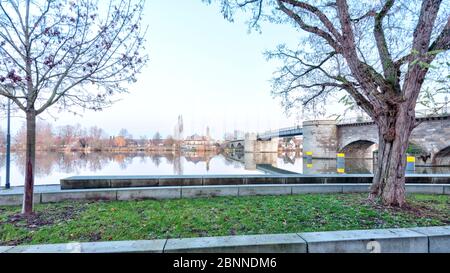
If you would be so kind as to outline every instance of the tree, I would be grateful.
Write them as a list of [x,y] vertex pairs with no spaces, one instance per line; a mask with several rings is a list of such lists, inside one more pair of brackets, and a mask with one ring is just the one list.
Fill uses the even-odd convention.
[[39,121],[41,122],[37,122],[36,129],[36,135],[37,137],[36,146],[43,150],[50,150],[53,146],[55,144],[54,137],[53,129],[51,124],[47,122],[43,121]]
[[79,137],[80,135],[81,127],[80,123],[75,125],[70,125],[60,126],[57,131],[57,134],[60,141],[59,145],[65,147],[68,145],[71,145],[75,143]]
[[36,117],[51,107],[61,110],[74,106],[94,110],[100,110],[111,104],[111,95],[127,91],[125,84],[136,80],[136,75],[147,61],[147,57],[139,54],[143,47],[143,39],[146,30],[141,28],[141,18],[144,1],[121,0],[99,1],[81,0],[77,1],[41,0],[33,1],[29,0],[21,1],[8,0],[0,2],[0,95],[11,99],[17,107],[21,109],[26,117],[27,128],[26,153],[26,167],[23,214],[31,214],[33,207],[33,195],[36,135]]
[[126,139],[131,139],[132,137],[132,136],[128,131],[127,129],[123,128],[119,131],[118,137],[119,136],[120,136]]
[[118,136],[114,138],[114,146],[119,147],[125,147],[127,145],[127,141],[126,141],[125,137],[121,136]]
[[25,149],[26,145],[26,136],[27,134],[26,125],[27,124],[23,123],[19,130],[16,133],[13,139],[13,142],[16,150],[21,150]]
[[4,130],[3,132],[3,130],[0,126],[0,146],[3,150],[3,148],[6,144],[6,134]]
[[176,142],[174,138],[170,135],[168,136],[167,136],[163,143],[166,146],[173,146]]
[[161,143],[162,137],[160,133],[158,132],[156,132],[153,137],[153,139],[152,139],[154,144],[157,145]]
[[375,170],[370,198],[381,198],[384,204],[402,206],[405,201],[405,180],[406,150],[411,132],[416,125],[415,109],[420,92],[429,82],[427,76],[430,68],[436,59],[448,57],[447,53],[450,47],[450,30],[449,3],[441,0],[415,0],[352,1],[340,0],[333,1],[263,0],[220,0],[224,17],[232,22],[237,9],[251,12],[250,27],[259,28],[262,20],[279,23],[291,23],[304,34],[298,49],[290,50],[283,44],[274,51],[267,54],[268,58],[280,58],[284,63],[277,72],[273,84],[273,93],[282,97],[287,108],[291,107],[299,103],[305,106],[314,106],[318,102],[323,102],[326,96],[343,91],[372,118],[378,127],[379,141],[378,165]]
[[107,141],[107,136],[103,129],[96,126],[94,126],[89,129],[89,139],[90,145],[93,149],[98,150],[102,150]]

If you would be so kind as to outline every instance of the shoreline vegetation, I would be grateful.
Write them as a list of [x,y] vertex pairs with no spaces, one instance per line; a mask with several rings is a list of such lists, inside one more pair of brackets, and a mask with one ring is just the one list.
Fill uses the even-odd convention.
[[[223,146],[224,140],[215,139],[211,137],[208,129],[204,135],[195,134],[183,137],[182,135],[178,134],[163,136],[161,133],[157,132],[151,137],[144,135],[137,137],[132,135],[124,128],[119,131],[118,134],[111,135],[101,128],[96,126],[85,128],[79,124],[54,127],[52,124],[44,121],[38,121],[36,131],[36,151],[46,152],[134,152],[138,151],[159,152],[172,152],[191,151],[206,152],[210,151],[214,152],[223,150]],[[12,137],[11,142],[11,151],[14,152],[26,151],[26,127],[22,126]],[[280,141],[279,148],[280,151],[300,151],[301,143],[299,139],[291,139],[287,141]],[[0,126],[0,154],[6,150],[6,133]],[[239,138],[243,138],[243,132],[231,134],[229,133],[225,134],[223,139],[229,140]]]
[[[47,152],[70,153],[75,152],[80,153],[111,152],[115,153],[128,152],[138,152],[161,153],[179,153],[188,152],[211,153],[218,153],[222,152],[227,149],[218,146],[214,146],[203,149],[187,149],[167,147],[160,148],[148,147],[115,147],[93,148],[63,148],[41,149],[36,149],[36,152]],[[284,152],[288,152],[297,153],[301,152],[301,149],[278,149],[277,153]],[[11,152],[14,153],[25,152],[25,149],[21,149],[11,148]],[[0,154],[4,154],[4,150],[0,150]]]
[[416,194],[408,195],[406,205],[401,209],[367,201],[367,194],[307,194],[287,196],[216,197],[210,198],[165,200],[69,202],[53,204],[41,204],[36,206],[35,214],[27,218],[20,214],[20,207],[0,207],[0,245],[11,245],[80,242],[157,239],[260,234],[383,228],[399,228],[446,225],[450,224],[450,195],[430,195]]

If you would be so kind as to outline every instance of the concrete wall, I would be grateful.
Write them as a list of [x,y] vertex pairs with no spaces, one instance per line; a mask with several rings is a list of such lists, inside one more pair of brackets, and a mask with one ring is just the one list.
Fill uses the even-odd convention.
[[173,239],[153,240],[100,242],[57,244],[22,246],[0,246],[0,253],[135,253],[139,252],[144,253],[450,253],[450,226],[435,227],[406,228],[396,229],[351,230],[341,231],[297,233],[230,236]]
[[[288,181],[296,181],[295,183],[302,183],[306,184],[311,183],[321,184],[328,183],[372,183],[373,174],[325,174],[312,176],[305,174],[277,174],[275,175],[206,175],[158,176],[78,176],[61,179],[60,186],[61,190],[79,189],[123,188],[138,187],[156,187],[175,186],[230,185],[255,184],[281,184],[292,183]],[[428,183],[433,184],[450,184],[450,175],[442,174],[426,175],[428,174],[407,174],[406,179],[406,183],[424,184]],[[4,193],[10,192],[5,189]],[[334,162],[330,159],[329,162]]]

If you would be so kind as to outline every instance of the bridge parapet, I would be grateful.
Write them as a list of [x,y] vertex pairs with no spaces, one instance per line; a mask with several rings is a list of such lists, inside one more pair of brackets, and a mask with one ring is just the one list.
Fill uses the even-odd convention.
[[[363,126],[367,125],[374,124],[374,121],[369,117],[359,117],[355,118],[351,118],[339,120],[337,123],[337,126]],[[416,121],[439,120],[445,120],[450,118],[450,113],[446,113],[442,114],[434,113],[432,114],[424,112],[420,112],[416,113]]]

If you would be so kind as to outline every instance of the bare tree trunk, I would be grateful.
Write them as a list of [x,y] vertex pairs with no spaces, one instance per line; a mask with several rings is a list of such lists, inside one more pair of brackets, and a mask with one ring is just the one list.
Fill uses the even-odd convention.
[[390,206],[402,206],[405,202],[405,181],[406,159],[406,152],[409,142],[409,137],[415,125],[415,119],[414,110],[409,110],[406,103],[399,104],[399,110],[391,112],[391,116],[384,116],[377,120],[379,132],[379,141],[378,164],[376,168],[370,195],[370,198],[378,197],[382,199],[383,203]]
[[27,138],[26,136],[26,169],[24,195],[22,213],[28,215],[33,212],[33,203],[34,181],[35,153],[36,135],[36,113],[34,109],[26,111]]

